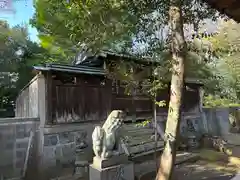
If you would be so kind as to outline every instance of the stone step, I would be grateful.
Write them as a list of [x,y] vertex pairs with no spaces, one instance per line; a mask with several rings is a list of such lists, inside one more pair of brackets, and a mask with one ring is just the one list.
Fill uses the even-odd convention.
[[[128,147],[128,152],[129,150],[130,155],[139,154],[141,153],[150,151],[154,149],[155,147],[155,142],[151,142],[147,143],[134,146],[132,146]],[[157,148],[160,148],[164,146],[164,142],[162,141],[158,141],[157,144]]]

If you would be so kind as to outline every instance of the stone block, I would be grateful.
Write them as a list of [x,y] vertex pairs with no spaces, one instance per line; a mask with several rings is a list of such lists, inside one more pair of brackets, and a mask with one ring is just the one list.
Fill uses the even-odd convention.
[[75,171],[74,169],[75,173],[75,175],[79,176],[77,177],[88,179],[89,169],[88,171],[88,166],[84,166],[86,167],[75,167]]
[[22,140],[17,140],[16,144],[16,148],[19,149],[26,149],[28,146],[28,139],[24,140],[26,139]]
[[75,143],[68,143],[70,144],[65,144],[61,146],[62,148],[63,157],[65,155],[71,154],[75,152],[76,147]]
[[204,148],[213,148],[213,143],[211,137],[206,137],[208,136],[204,137],[201,139],[201,146]]
[[20,131],[16,133],[17,138],[20,139],[25,137],[25,132],[24,131]]
[[55,146],[59,143],[58,136],[57,134],[52,134],[54,135],[45,135],[44,138],[44,146]]
[[26,126],[26,124],[20,123],[21,124],[16,124],[16,132],[20,131],[24,131]]
[[122,164],[124,164],[128,162],[128,157],[125,155],[121,155],[119,156],[114,156],[108,159],[102,159],[98,157],[95,156],[93,159],[93,163],[94,167],[96,167],[100,169],[103,169],[108,167],[117,165]]
[[7,140],[12,141],[16,138],[15,134],[9,133],[8,132],[3,134],[2,133],[3,140]]
[[88,179],[89,169],[89,162],[87,161],[75,161],[75,170],[74,170],[76,175],[78,175],[80,177],[85,177],[85,179]]
[[76,152],[76,161],[87,161],[92,162],[94,155],[94,154],[91,148],[87,148],[83,150],[79,149],[76,149],[75,154]]
[[24,165],[24,159],[20,159],[16,161],[15,167],[18,169],[23,169]]
[[12,141],[10,141],[5,144],[5,149],[8,150],[12,150],[14,147],[14,142]]
[[20,139],[23,138],[28,137],[26,131],[26,125],[24,124],[17,124],[16,127],[16,137]]
[[24,150],[17,150],[16,153],[16,158],[21,159],[25,159],[26,153],[26,151]]
[[129,162],[128,164],[124,164],[113,166],[107,167],[109,168],[100,169],[92,164],[89,169],[89,180],[118,180],[123,179],[130,180],[134,180],[134,167],[133,163]]
[[14,134],[15,132],[15,125],[13,124],[8,124],[6,125],[0,126],[0,132],[3,132],[5,135],[5,133],[10,134]]
[[56,157],[60,162],[64,164],[65,163],[69,163],[75,160],[76,156],[75,150],[76,148],[75,143],[68,143],[70,144],[58,145],[56,148]]
[[30,132],[33,131],[34,131],[33,126],[32,124],[26,124],[24,131],[24,137],[30,137]]
[[74,142],[74,137],[75,137],[73,132],[62,132],[64,133],[60,133],[59,136],[59,140],[60,144],[64,144]]
[[56,165],[56,147],[44,147],[44,149],[43,162],[45,167],[54,166]]
[[0,166],[0,178],[1,176],[4,177],[6,179],[10,179],[14,177],[15,175],[16,177],[16,172],[15,174],[13,163],[10,164],[2,166]]
[[78,132],[75,132],[75,141],[77,146],[80,146],[80,148],[83,147],[85,148],[87,145],[87,140],[88,136],[86,135],[88,135],[86,131],[82,131]]
[[4,133],[0,131],[0,140],[1,142],[4,138]]
[[231,126],[230,124],[229,117],[229,110],[227,109],[223,109],[225,108],[216,110],[216,119],[217,121],[215,122],[219,123],[219,128],[221,135],[228,134]]
[[13,154],[13,150],[9,151],[11,150],[4,150],[6,151],[1,151],[0,156],[0,166],[4,166],[7,165],[12,164],[13,160],[13,156],[14,158]]

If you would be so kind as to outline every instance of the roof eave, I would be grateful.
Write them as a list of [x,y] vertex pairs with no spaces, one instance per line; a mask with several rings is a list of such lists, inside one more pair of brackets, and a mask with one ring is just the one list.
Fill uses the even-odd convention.
[[34,66],[33,68],[38,71],[44,72],[51,71],[66,72],[80,74],[98,75],[106,75],[106,72],[102,69],[94,68],[90,68],[86,66],[77,67],[57,65],[50,64],[52,65],[46,65],[45,67],[41,66]]
[[[226,1],[212,0],[202,0],[206,3],[212,8],[217,10],[218,11],[222,14],[224,14],[230,18],[231,18],[237,22],[240,22],[240,3],[239,1],[226,0],[227,3],[224,2]],[[239,13],[237,13],[238,11]],[[220,4],[221,3],[223,4]]]

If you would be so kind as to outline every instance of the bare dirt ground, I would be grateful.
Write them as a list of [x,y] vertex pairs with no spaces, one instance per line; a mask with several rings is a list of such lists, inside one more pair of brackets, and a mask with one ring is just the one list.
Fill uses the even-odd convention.
[[240,147],[236,148],[238,149],[235,149],[236,154],[233,155],[235,156],[229,156],[222,153],[211,150],[202,150],[199,154],[201,159],[197,161],[194,163],[185,163],[181,165],[175,167],[174,180],[225,180],[229,180],[233,178],[236,174],[240,173]]
[[227,165],[225,163],[221,162],[211,162],[200,160],[192,164],[183,164],[178,167],[176,167],[174,175],[173,180],[229,180],[234,177],[237,173],[237,171],[236,167]]
[[[236,146],[234,149],[234,153],[230,156],[223,153],[212,150],[203,149],[203,150],[193,153],[196,154],[200,157],[199,160],[190,161],[186,161],[183,163],[175,166],[174,174],[172,180],[240,180],[240,176],[233,179],[237,174],[240,174],[240,146]],[[136,177],[141,178],[137,180],[155,180],[155,172],[156,162],[153,160],[145,163],[141,166],[135,165],[135,171],[140,172],[144,172],[145,175]],[[71,176],[61,179],[63,180],[70,180],[76,179]],[[181,153],[185,156],[185,152]],[[81,179],[75,178],[79,180],[85,180]]]
[[[239,173],[240,173],[240,156],[229,156],[223,153],[215,151],[216,150],[210,150],[204,149],[197,153],[199,156],[199,160],[195,161],[185,162],[181,164],[175,166],[173,178],[172,180],[230,180],[234,177]],[[153,173],[148,173],[144,175],[139,179],[141,180],[154,180],[155,178],[155,172],[151,172]],[[234,152],[240,152],[240,147],[238,147],[238,150]],[[237,178],[233,180],[240,180],[240,179]],[[149,166],[150,168],[150,163]]]

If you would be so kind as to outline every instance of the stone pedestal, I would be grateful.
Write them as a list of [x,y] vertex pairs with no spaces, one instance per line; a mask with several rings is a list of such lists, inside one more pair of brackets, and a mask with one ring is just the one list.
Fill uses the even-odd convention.
[[83,178],[88,179],[89,171],[89,164],[90,160],[89,156],[92,155],[85,150],[79,149],[78,150],[77,148],[76,153],[75,168],[74,173],[79,177]]
[[128,161],[126,156],[117,156],[109,159],[105,160],[95,157],[94,157],[92,166],[91,164],[90,166],[89,169],[89,180],[134,180],[134,165],[132,162]]

